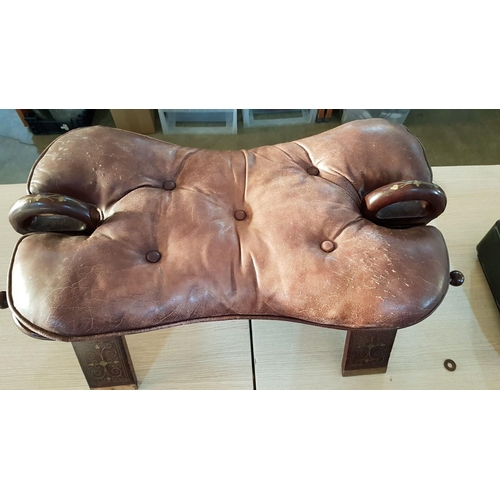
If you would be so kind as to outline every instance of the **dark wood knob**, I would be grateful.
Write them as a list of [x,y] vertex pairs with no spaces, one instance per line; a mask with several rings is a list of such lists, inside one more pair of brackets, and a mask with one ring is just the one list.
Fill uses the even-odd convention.
[[7,295],[5,291],[0,291],[0,309],[6,309],[8,308]]
[[464,283],[465,279],[464,274],[457,270],[454,270],[450,272],[450,285],[455,286],[460,286]]

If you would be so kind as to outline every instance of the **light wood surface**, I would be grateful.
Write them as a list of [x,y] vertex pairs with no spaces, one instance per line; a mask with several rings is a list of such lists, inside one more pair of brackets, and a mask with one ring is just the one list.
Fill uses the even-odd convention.
[[[465,274],[465,284],[458,288],[451,287],[441,306],[428,318],[419,324],[398,332],[386,374],[342,378],[341,363],[346,332],[302,325],[268,321],[253,321],[253,334],[257,388],[266,389],[500,389],[500,315],[493,300],[476,255],[476,245],[500,217],[500,166],[480,166],[475,167],[439,167],[433,169],[435,182],[443,188],[448,198],[448,206],[443,214],[432,223],[443,232],[449,251],[451,269],[458,269]],[[458,364],[454,372],[447,371],[442,364],[448,357]]]
[[[249,321],[224,321],[182,326],[158,331],[126,336],[140,389],[253,389]],[[0,389],[89,389],[70,343],[37,340],[30,338],[18,330],[13,322],[10,310],[0,310]],[[7,218],[9,209],[16,200],[25,194],[25,185],[0,185],[0,290],[5,290],[8,267],[13,249],[20,236],[11,228]]]
[[[451,287],[444,301],[434,314],[418,325],[398,332],[386,374],[351,377],[341,377],[341,362],[346,332],[298,324],[274,321],[252,321],[257,389],[500,389],[500,317],[477,259],[475,246],[500,217],[500,166],[477,166],[472,167],[439,167],[434,169],[435,180],[449,196],[447,210],[433,223],[443,232],[450,253],[451,269],[457,269],[465,273],[466,283],[460,288]],[[161,331],[128,336],[127,341],[141,389],[194,388],[198,389],[217,388],[252,389],[252,375],[248,321],[229,321],[185,326]],[[86,383],[71,346],[65,343],[34,340],[17,330],[7,309],[0,312],[0,389],[87,389]],[[7,220],[8,211],[13,202],[25,193],[25,185],[0,185],[0,271],[0,289],[5,289],[5,280],[12,250],[19,237],[11,228]],[[454,372],[447,371],[442,364],[449,357],[458,365]]]

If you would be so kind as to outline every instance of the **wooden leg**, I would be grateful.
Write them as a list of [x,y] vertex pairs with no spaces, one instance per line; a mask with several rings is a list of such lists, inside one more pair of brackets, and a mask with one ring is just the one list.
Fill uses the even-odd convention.
[[90,389],[138,389],[137,381],[132,362],[125,339],[122,335],[100,341],[85,341],[72,343],[74,349],[83,372],[89,385]]
[[390,355],[397,331],[398,330],[356,330],[348,331],[347,334],[342,365],[342,375],[347,376],[367,374],[386,373]]

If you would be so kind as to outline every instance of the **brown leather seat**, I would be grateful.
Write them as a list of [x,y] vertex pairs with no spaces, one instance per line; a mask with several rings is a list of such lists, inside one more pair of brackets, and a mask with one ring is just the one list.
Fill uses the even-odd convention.
[[[261,318],[299,321],[340,329],[399,329],[415,324],[433,312],[445,296],[450,281],[447,248],[439,230],[424,224],[428,219],[421,212],[434,209],[435,193],[433,200],[419,201],[419,189],[433,178],[421,144],[405,127],[376,119],[349,123],[307,139],[244,151],[213,151],[181,147],[126,131],[102,127],[81,128],[62,135],[45,150],[32,169],[28,183],[30,197],[13,207],[12,223],[21,231],[29,233],[18,242],[9,271],[8,300],[15,319],[25,332],[57,340],[78,341],[145,331],[198,321],[244,318]],[[418,193],[395,201],[415,200],[400,213],[389,208],[385,217],[367,219],[365,196],[386,185],[383,198],[412,189]],[[70,215],[81,221],[65,227]],[[45,217],[33,215],[38,207],[44,210]],[[72,199],[81,208],[67,208]]]

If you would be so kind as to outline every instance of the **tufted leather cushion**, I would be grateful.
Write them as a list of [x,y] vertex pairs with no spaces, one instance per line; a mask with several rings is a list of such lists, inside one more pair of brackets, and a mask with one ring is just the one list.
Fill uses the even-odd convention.
[[405,127],[377,119],[353,122],[302,140],[244,151],[211,151],[182,147],[118,129],[99,127],[81,128],[62,135],[44,151],[32,169],[28,184],[29,193],[59,193],[99,206],[104,221],[90,236],[49,233],[29,234],[20,240],[10,265],[8,299],[15,318],[27,330],[49,338],[72,341],[148,330],[197,321],[242,318],[272,318],[306,322],[341,329],[370,328],[402,328],[421,321],[437,307],[446,293],[449,279],[448,253],[440,231],[429,225],[396,230],[381,227],[363,218],[360,209],[364,195],[393,181],[412,179],[431,182],[433,176],[420,143]]

